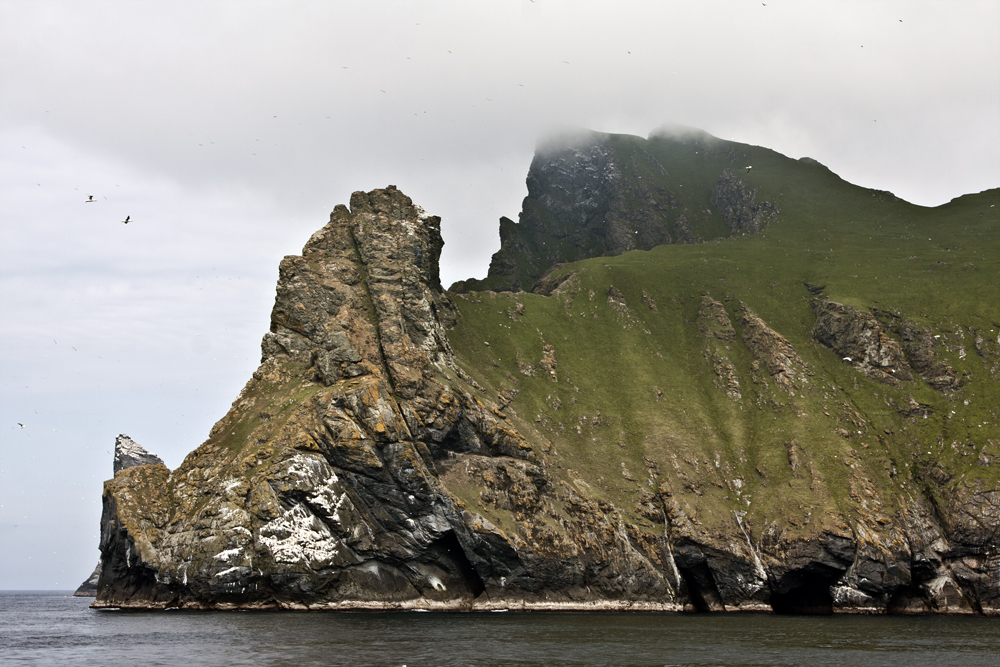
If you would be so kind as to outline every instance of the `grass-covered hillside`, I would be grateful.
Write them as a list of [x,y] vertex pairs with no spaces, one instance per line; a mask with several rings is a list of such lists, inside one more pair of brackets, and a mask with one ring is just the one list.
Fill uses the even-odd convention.
[[[851,185],[812,159],[793,160],[768,149],[716,140],[609,136],[623,184],[655,181],[675,199],[663,216],[667,223],[682,212],[702,243],[666,245],[562,264],[537,284],[538,293],[477,291],[454,295],[462,317],[449,336],[459,361],[474,379],[513,399],[510,406],[529,433],[552,443],[553,473],[624,510],[635,524],[654,532],[664,529],[641,500],[661,491],[675,500],[706,535],[740,517],[753,543],[766,548],[769,526],[786,538],[829,530],[841,533],[894,525],[913,502],[932,504],[946,528],[985,524],[975,510],[1000,482],[1000,316],[1000,189],[964,196],[935,209],[912,205],[888,193]],[[814,337],[816,301],[834,301],[874,318],[887,338],[906,351],[911,369],[929,354],[937,368],[950,367],[951,385],[934,387],[919,371],[881,381]],[[726,168],[778,214],[755,234],[730,228],[711,200],[713,188]],[[753,314],[794,348],[792,380],[784,387],[746,330]],[[716,335],[720,303],[733,327],[731,335]],[[630,185],[619,189],[643,199],[645,190]]]

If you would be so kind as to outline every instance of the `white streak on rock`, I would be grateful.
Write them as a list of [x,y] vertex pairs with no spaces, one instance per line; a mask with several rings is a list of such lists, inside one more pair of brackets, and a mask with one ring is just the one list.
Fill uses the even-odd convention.
[[224,561],[228,561],[235,556],[238,556],[242,551],[241,547],[232,549],[225,550],[215,555],[213,558],[217,560]]
[[280,517],[263,526],[260,531],[260,541],[270,552],[276,562],[295,564],[304,564],[313,569],[327,567],[342,562],[341,553],[342,543],[331,534],[328,527],[310,511],[306,505],[299,503],[287,511]]

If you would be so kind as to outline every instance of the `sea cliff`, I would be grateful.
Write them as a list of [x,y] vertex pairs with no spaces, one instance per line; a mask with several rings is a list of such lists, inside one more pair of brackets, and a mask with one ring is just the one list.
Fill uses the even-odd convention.
[[[873,264],[862,247],[844,264],[785,259],[806,245],[824,248],[903,211],[891,253],[912,253],[915,235],[940,222],[889,196],[843,183],[823,167],[699,135],[645,140],[603,136],[537,157],[521,224],[501,221],[502,248],[485,283],[466,281],[457,292],[444,292],[439,280],[440,224],[395,187],[354,194],[306,244],[301,255],[283,259],[260,366],[205,442],[172,471],[157,463],[126,467],[104,486],[97,608],[328,609],[601,609],[845,613],[1000,614],[999,502],[995,414],[1000,340],[994,285],[978,283],[981,297],[951,311],[934,310],[946,295],[907,301],[904,258],[880,294],[904,296],[879,304],[845,274]],[[958,239],[977,234],[984,249],[996,245],[995,190],[948,212]],[[672,195],[667,184],[630,184],[612,158],[638,146],[657,163],[630,161],[700,192]],[[828,232],[845,214],[834,206],[826,219],[810,213],[822,196],[858,218]],[[574,208],[574,193],[557,184],[575,183],[593,196]],[[589,225],[605,240],[581,253]],[[559,232],[562,251],[537,251]],[[716,243],[694,243],[718,227]]]

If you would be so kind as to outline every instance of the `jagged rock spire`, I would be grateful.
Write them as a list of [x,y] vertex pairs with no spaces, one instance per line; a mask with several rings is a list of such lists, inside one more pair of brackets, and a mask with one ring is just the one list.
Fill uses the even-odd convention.
[[114,465],[113,469],[115,474],[124,469],[139,465],[156,464],[164,465],[162,459],[148,451],[125,434],[121,434],[117,436],[115,444]]

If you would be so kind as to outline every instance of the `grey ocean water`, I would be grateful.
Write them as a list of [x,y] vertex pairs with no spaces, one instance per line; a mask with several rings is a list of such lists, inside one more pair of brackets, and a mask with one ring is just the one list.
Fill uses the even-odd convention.
[[943,617],[804,617],[749,615],[483,613],[479,614],[402,613],[311,613],[169,612],[149,613],[89,610],[90,599],[72,598],[68,592],[0,592],[0,665],[179,665],[190,667],[205,665],[361,665],[384,666],[601,665],[770,666],[801,665],[849,667],[875,665],[918,667],[926,665],[1000,666],[1000,619]]

